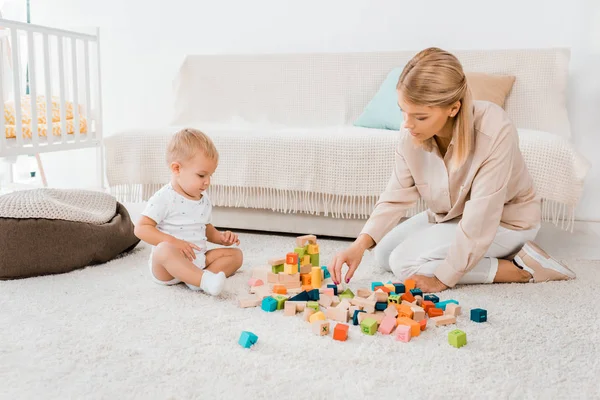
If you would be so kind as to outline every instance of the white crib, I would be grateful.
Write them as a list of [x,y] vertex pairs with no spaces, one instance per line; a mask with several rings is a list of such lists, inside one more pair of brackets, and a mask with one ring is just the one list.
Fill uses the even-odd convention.
[[97,148],[98,185],[104,189],[104,170],[102,148],[102,106],[100,66],[100,51],[98,31],[94,35],[8,20],[0,18],[0,103],[4,108],[4,118],[0,118],[0,158],[6,158],[10,161],[21,155],[36,155],[43,184],[47,185],[40,155],[42,153],[87,148]]

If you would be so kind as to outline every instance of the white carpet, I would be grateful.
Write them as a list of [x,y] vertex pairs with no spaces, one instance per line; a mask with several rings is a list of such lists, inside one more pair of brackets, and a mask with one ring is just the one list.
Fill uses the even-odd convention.
[[[598,317],[600,262],[570,262],[579,279],[571,282],[463,287],[440,294],[441,299],[456,298],[466,311],[476,307],[488,309],[488,323],[474,324],[463,314],[456,325],[429,328],[409,343],[396,342],[391,336],[365,336],[353,325],[347,342],[333,341],[331,336],[317,337],[300,317],[284,317],[282,312],[266,313],[259,309],[239,309],[235,299],[246,292],[250,266],[263,265],[266,259],[292,250],[293,237],[241,234],[246,263],[239,274],[228,280],[225,295],[215,299],[182,287],[162,287],[151,282],[147,275],[148,247],[139,247],[131,255],[108,263],[67,274],[0,283],[0,397],[9,399],[24,398],[180,399],[241,398],[356,399],[392,397],[423,399],[433,396],[437,398],[600,398],[600,333]],[[374,280],[389,280],[393,276],[374,271],[372,255],[367,256],[350,288],[356,289]],[[468,345],[457,350],[447,343],[447,331],[458,327],[467,333]],[[258,343],[249,351],[236,344],[242,330],[249,330],[259,335]],[[323,262],[349,242],[320,240]]]

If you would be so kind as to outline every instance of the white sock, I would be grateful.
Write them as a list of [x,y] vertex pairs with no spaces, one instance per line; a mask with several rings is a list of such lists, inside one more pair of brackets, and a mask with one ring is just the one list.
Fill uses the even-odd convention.
[[226,278],[224,272],[220,272],[216,274],[209,271],[204,270],[203,274],[201,279],[200,288],[207,293],[214,296],[220,294],[223,289]]

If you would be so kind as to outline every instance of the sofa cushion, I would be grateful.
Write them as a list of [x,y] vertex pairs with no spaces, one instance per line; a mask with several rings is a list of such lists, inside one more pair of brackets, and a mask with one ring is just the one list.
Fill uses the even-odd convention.
[[506,75],[497,75],[475,72],[466,72],[465,74],[474,99],[475,100],[483,100],[492,102],[504,108],[505,102],[512,88],[516,78],[514,76]]

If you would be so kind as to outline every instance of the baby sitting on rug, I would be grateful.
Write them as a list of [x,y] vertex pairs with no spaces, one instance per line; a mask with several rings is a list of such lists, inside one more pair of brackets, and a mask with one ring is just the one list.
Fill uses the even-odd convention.
[[243,255],[239,248],[220,248],[207,250],[207,242],[225,246],[239,245],[238,235],[229,231],[219,232],[211,223],[212,204],[205,193],[218,163],[218,153],[211,139],[199,130],[191,129],[183,129],[172,136],[167,151],[167,162],[172,173],[171,182],[164,186],[151,197],[135,229],[135,236],[153,246],[149,262],[150,272],[153,280],[158,284],[169,285],[184,283],[193,290],[202,290],[211,295],[218,295],[223,289],[226,278],[232,275],[242,266]]

